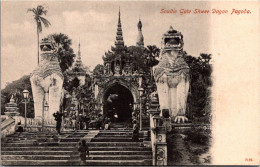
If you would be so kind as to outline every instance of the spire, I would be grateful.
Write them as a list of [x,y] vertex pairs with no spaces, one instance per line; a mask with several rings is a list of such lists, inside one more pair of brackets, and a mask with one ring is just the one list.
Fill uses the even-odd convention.
[[120,11],[120,6],[119,9],[119,14],[118,23],[116,37],[115,45],[118,46],[124,46],[123,36],[122,31],[121,25],[121,21],[120,14],[121,16]]
[[80,40],[79,38],[78,51],[78,57],[82,58],[81,57],[80,46]]
[[143,47],[144,45],[144,38],[142,32],[142,23],[140,19],[140,15],[139,17],[139,21],[137,25],[138,29],[138,33],[137,38],[136,46]]
[[80,42],[79,40],[78,49],[78,54],[76,58],[75,67],[82,68],[82,64],[81,55],[80,46]]

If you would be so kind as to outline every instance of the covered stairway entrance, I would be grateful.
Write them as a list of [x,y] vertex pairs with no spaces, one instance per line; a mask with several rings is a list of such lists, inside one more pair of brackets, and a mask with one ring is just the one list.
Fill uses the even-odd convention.
[[123,86],[119,84],[115,84],[109,88],[105,93],[103,97],[103,104],[104,102],[103,108],[103,112],[104,116],[110,118],[112,122],[116,122],[120,123],[125,122],[131,122],[131,114],[133,110],[132,105],[133,107],[133,100],[134,102],[133,96],[130,90]]

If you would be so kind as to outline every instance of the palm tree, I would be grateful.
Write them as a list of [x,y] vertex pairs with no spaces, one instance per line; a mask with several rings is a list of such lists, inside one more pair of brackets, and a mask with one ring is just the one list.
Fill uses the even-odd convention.
[[39,63],[39,33],[43,32],[42,31],[42,23],[43,23],[45,27],[50,27],[48,26],[52,24],[46,19],[42,17],[42,15],[46,15],[47,11],[42,5],[38,5],[37,8],[28,9],[27,12],[33,12],[34,16],[34,20],[36,21],[37,29],[37,34],[38,50],[38,65]]

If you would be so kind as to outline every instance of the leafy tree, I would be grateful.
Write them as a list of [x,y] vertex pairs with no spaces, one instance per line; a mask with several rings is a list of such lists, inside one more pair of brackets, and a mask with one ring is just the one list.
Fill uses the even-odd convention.
[[99,76],[103,74],[104,74],[104,66],[100,64],[96,65],[93,71],[93,75],[95,76]]
[[94,111],[94,94],[92,90],[92,80],[90,75],[88,74],[86,74],[85,79],[85,84],[81,86],[80,86],[75,89],[76,97],[78,100],[80,104],[80,109],[83,113],[83,110],[89,114],[90,114],[91,111]]
[[37,46],[38,50],[38,65],[39,63],[39,33],[43,32],[42,31],[42,23],[43,23],[45,27],[49,27],[51,24],[48,20],[43,17],[42,16],[47,14],[47,10],[41,5],[38,5],[37,8],[28,9],[27,12],[32,12],[37,26],[37,36],[38,48]]
[[24,116],[25,110],[24,111],[24,106],[23,90],[26,89],[30,92],[29,95],[29,102],[27,106],[27,117],[31,117],[30,118],[34,117],[34,109],[32,95],[31,85],[30,80],[30,76],[28,75],[26,75],[21,78],[7,85],[6,88],[1,90],[1,114],[3,115],[5,111],[5,105],[10,102],[11,96],[14,95],[14,99],[17,104],[18,104],[19,112],[21,116]]
[[49,38],[53,38],[57,44],[62,46],[62,50],[61,48],[58,52],[58,58],[60,66],[62,70],[62,72],[64,72],[70,67],[71,67],[74,61],[75,54],[74,53],[73,49],[71,48],[72,42],[72,40],[66,35],[61,33],[57,34],[56,33],[48,35],[45,39]]
[[189,66],[190,68],[190,92],[188,98],[188,102],[187,106],[189,110],[189,114],[192,119],[196,121],[197,120],[201,122],[201,120],[205,122],[209,122],[210,121],[211,113],[210,102],[211,104],[210,92],[210,88],[212,84],[211,78],[212,68],[210,64],[211,56],[211,54],[206,54],[202,53],[198,58],[190,56],[185,51],[185,57],[184,55],[185,60]]
[[72,94],[75,93],[75,95],[79,103],[79,109],[82,114],[83,112],[83,111],[88,114],[90,114],[91,111],[94,111],[94,94],[92,90],[92,80],[90,75],[86,73],[85,78],[85,83],[84,85],[80,85],[79,82],[80,81],[76,78],[71,81],[67,82],[67,88],[69,95],[70,93],[70,98],[65,99],[65,102],[62,107],[68,111],[70,111],[70,107],[73,105],[71,99],[72,101]]

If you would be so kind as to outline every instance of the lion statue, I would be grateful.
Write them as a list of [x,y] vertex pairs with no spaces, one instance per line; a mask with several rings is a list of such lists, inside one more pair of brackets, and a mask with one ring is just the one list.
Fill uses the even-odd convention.
[[[30,77],[34,102],[35,118],[41,118],[44,113],[44,117],[51,120],[55,118],[51,116],[56,112],[59,111],[60,105],[62,100],[63,92],[63,82],[64,78],[59,63],[57,54],[62,47],[56,44],[53,38],[43,39],[40,43],[40,63],[33,72]],[[47,103],[49,107],[48,113],[44,111],[44,106]]]
[[179,32],[175,30],[171,26],[169,30],[163,35],[162,40],[162,45],[159,64],[153,68],[153,72],[157,88],[159,99],[160,107],[161,111],[164,109],[168,109],[171,117],[173,121],[178,123],[188,121],[188,120],[185,114],[186,110],[186,106],[190,80],[189,73],[189,68],[183,57],[183,35]]

